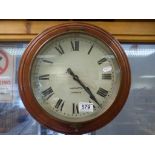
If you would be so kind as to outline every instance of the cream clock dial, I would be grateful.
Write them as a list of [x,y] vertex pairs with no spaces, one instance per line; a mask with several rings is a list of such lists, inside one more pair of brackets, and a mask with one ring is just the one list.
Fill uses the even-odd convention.
[[70,23],[59,25],[46,29],[30,42],[22,57],[20,64],[18,77],[19,83],[19,89],[22,100],[25,106],[30,113],[36,120],[50,129],[69,134],[80,134],[90,132],[100,128],[104,126],[112,120],[119,113],[126,101],[130,88],[130,69],[128,60],[120,44],[112,35],[100,28],[95,26],[83,23],[76,23]]
[[[113,102],[118,92],[120,85],[120,72],[118,64],[115,56],[111,51],[111,50],[95,38],[85,34],[80,33],[72,33],[60,36],[55,39],[51,40],[41,49],[36,58],[32,66],[31,77],[31,82],[34,95],[41,107],[45,110],[50,114],[62,120],[72,122],[76,122],[87,121],[97,117],[107,110]],[[92,104],[93,106],[92,111],[87,111],[87,109],[82,112],[79,105],[83,103],[88,105]]]

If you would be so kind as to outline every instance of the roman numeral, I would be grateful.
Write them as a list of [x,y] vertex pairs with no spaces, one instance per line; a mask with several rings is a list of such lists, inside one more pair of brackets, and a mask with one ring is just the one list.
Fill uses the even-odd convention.
[[73,41],[75,42],[71,41],[71,44],[73,51],[79,51],[79,41]]
[[99,65],[106,61],[108,59],[105,58],[103,58],[97,62]]
[[56,104],[55,107],[56,108],[61,110],[62,111],[64,105],[64,101],[61,99],[59,99]]
[[73,103],[72,105],[73,107],[73,114],[79,114],[79,111],[78,104]]
[[51,87],[47,88],[46,90],[42,91],[42,94],[45,98],[47,101],[54,93]]
[[95,45],[92,45],[89,50],[88,52],[88,56],[90,54],[94,46]]
[[39,76],[39,80],[49,80],[49,74],[47,74]]
[[61,45],[60,46],[60,43],[58,47],[55,47],[55,48],[61,55],[64,54],[64,51]]
[[108,93],[108,91],[102,88],[99,88],[99,91],[98,89],[97,94],[103,97],[106,97]]
[[108,73],[106,74],[102,74],[102,79],[109,80],[113,79],[112,78],[112,74]]
[[41,60],[46,63],[51,63],[52,64],[54,62],[47,60]]

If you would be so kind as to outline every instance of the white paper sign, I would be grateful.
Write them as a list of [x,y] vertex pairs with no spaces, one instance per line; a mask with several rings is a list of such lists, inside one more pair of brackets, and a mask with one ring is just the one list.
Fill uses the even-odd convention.
[[5,49],[1,48],[0,49],[0,102],[9,103],[11,103],[13,100],[13,91],[14,77],[15,73],[14,72],[14,55],[9,54]]
[[79,112],[93,112],[93,103],[85,102],[79,102]]

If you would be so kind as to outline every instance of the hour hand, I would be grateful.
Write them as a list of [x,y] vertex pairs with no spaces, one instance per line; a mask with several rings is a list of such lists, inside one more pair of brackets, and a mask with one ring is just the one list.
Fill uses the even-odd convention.
[[68,73],[74,77],[75,77],[75,75],[71,69],[72,68],[68,68],[67,71]]
[[72,68],[68,68],[67,71],[73,78],[73,79],[79,83],[88,94],[89,94],[89,92],[87,88],[83,82],[82,82],[76,74],[74,74],[72,70],[70,69]]
[[83,86],[81,87],[85,87],[83,83],[82,83],[77,75],[75,75],[71,69],[72,68],[68,68],[67,71],[73,78],[73,79],[79,83],[81,83],[79,84]]

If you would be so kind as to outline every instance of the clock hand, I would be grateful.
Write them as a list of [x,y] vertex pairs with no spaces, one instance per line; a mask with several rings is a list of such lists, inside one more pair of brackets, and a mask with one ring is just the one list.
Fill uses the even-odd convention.
[[0,60],[2,60],[2,57],[0,57]]
[[73,78],[73,79],[79,83],[90,96],[90,98],[94,101],[100,106],[99,102],[97,100],[89,88],[88,86],[87,88],[79,78],[77,75],[75,75],[71,69],[72,68],[68,68],[67,71]]
[[88,88],[90,87],[85,87],[87,88],[87,92],[90,96],[90,98],[94,101],[101,107],[94,95],[92,93],[90,89]]
[[69,68],[68,67],[67,71],[73,78],[73,79],[79,83],[84,89],[88,94],[89,92],[87,88],[79,78],[78,76],[74,74],[72,70]]

